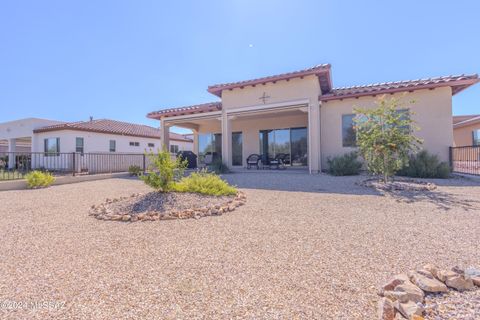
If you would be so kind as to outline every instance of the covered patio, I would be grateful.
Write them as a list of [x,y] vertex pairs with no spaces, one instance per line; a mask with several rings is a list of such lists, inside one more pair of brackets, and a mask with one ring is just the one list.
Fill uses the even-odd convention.
[[273,165],[280,159],[282,169],[299,169],[308,170],[311,157],[309,152],[312,148],[311,130],[308,105],[308,101],[297,101],[288,103],[266,104],[247,108],[218,111],[213,110],[198,114],[180,115],[173,118],[161,118],[162,140],[168,149],[169,141],[162,137],[167,137],[171,127],[175,126],[192,130],[194,138],[194,151],[198,156],[198,166],[206,166],[213,161],[220,159],[235,171],[241,171],[248,167],[247,159],[252,155],[259,155],[259,168],[279,168]]

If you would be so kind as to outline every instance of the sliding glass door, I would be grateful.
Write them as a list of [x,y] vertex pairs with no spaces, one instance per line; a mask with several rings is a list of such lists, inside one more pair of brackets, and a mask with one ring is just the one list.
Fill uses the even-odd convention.
[[274,129],[268,130],[262,130],[259,132],[260,146],[260,153],[262,158],[262,162],[268,164],[269,160],[274,159],[278,154],[282,156],[286,165],[299,166],[307,166],[308,164],[307,138],[308,134],[307,128],[302,127],[300,128]]
[[242,132],[233,132],[232,135],[232,165],[235,166],[242,166],[243,164],[243,150],[242,152],[243,146],[243,137]]
[[222,149],[221,146],[222,145],[221,138],[221,134],[205,133],[203,134],[199,134],[198,139],[199,149],[198,160],[199,164],[205,164],[205,157],[208,156],[207,158],[211,161],[221,158]]

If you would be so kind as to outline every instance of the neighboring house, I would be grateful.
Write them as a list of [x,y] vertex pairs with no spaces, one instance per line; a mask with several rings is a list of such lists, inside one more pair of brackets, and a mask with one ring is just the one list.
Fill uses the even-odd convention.
[[[18,152],[22,151],[35,152],[46,152],[50,150],[63,153],[73,152],[88,153],[142,153],[160,148],[160,130],[149,126],[106,119],[100,119],[67,123],[56,121],[31,118],[9,122],[0,123],[0,145],[4,151]],[[193,141],[179,134],[170,133],[171,149],[176,152],[180,150],[193,150]]]
[[[287,165],[308,168],[311,173],[326,169],[327,158],[355,150],[355,139],[352,139],[352,123],[354,107],[374,107],[379,95],[388,94],[408,102],[415,99],[415,103],[407,106],[414,112],[414,119],[421,129],[416,135],[424,140],[424,148],[439,156],[442,161],[449,161],[449,147],[453,145],[452,96],[479,81],[478,75],[465,75],[383,83],[334,89],[331,78],[331,66],[326,64],[299,71],[245,81],[209,86],[208,91],[221,99],[221,101],[185,107],[168,109],[152,112],[146,115],[150,118],[160,120],[161,137],[168,137],[169,127],[176,126],[191,129],[194,135],[194,152],[198,153],[200,164],[207,154],[218,154],[229,167],[246,166],[246,158],[251,154],[261,154],[265,161],[279,155],[285,156]],[[162,139],[163,143],[168,144],[168,139]]]
[[[0,123],[0,147],[4,150],[10,152],[33,152],[37,154],[31,159],[41,162],[45,162],[43,154],[48,153],[52,154],[65,153],[105,153],[142,154],[146,151],[155,151],[161,148],[160,137],[160,130],[149,126],[106,119],[74,122],[70,123],[32,118],[28,118],[10,122]],[[171,133],[169,139],[171,141],[170,150],[175,153],[180,150],[193,150],[193,141],[179,134]],[[15,159],[10,157],[9,168],[13,168]]]
[[480,146],[480,115],[464,115],[462,116],[454,116],[453,120],[454,140],[455,146],[459,147],[462,146]]

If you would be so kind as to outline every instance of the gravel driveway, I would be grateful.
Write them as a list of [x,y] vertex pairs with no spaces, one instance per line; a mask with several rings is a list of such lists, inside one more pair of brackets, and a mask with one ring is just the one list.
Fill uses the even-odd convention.
[[376,288],[391,276],[430,262],[442,267],[480,265],[480,183],[461,179],[443,181],[434,195],[413,197],[384,196],[353,183],[360,177],[336,178],[324,175],[311,176],[301,173],[252,173],[226,175],[227,179],[236,184],[247,193],[247,204],[230,213],[198,220],[191,219],[154,222],[125,223],[100,221],[88,216],[89,207],[110,198],[149,191],[140,181],[125,179],[104,180],[51,187],[47,189],[0,192],[0,319],[198,319],[205,318],[268,319],[371,319],[376,317]]

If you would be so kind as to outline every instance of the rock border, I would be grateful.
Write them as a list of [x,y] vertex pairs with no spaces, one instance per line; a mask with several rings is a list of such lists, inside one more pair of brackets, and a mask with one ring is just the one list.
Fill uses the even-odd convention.
[[163,212],[151,211],[145,213],[135,214],[116,214],[110,211],[106,206],[106,205],[127,199],[140,196],[141,193],[132,194],[130,197],[123,197],[111,199],[106,199],[106,201],[98,205],[92,205],[89,214],[99,220],[108,221],[134,222],[141,221],[175,220],[176,219],[187,219],[192,218],[197,219],[208,216],[218,216],[224,213],[233,211],[238,207],[244,205],[246,202],[246,197],[245,193],[238,191],[234,198],[227,201],[222,204],[218,204],[207,207],[196,208],[180,210],[180,211]]
[[395,276],[380,288],[378,295],[382,297],[378,303],[378,319],[385,320],[419,319],[424,319],[425,309],[424,303],[425,294],[436,293],[445,293],[452,289],[459,291],[471,290],[480,287],[480,270],[473,268],[468,268],[464,270],[458,267],[454,267],[450,270],[446,270],[440,269],[431,264],[428,264],[415,271],[410,271],[406,274],[400,274]]
[[405,178],[397,178],[385,184],[377,178],[369,178],[357,183],[358,185],[371,188],[378,190],[385,191],[421,191],[432,191],[438,188],[437,187],[436,184],[430,182],[420,181],[415,179]]

